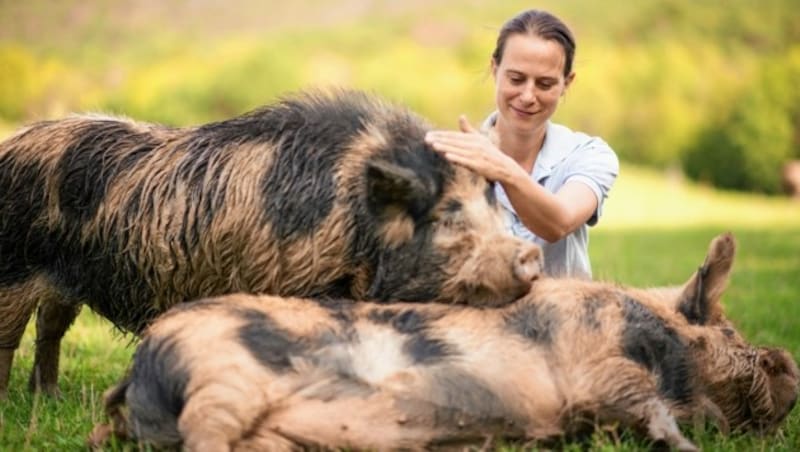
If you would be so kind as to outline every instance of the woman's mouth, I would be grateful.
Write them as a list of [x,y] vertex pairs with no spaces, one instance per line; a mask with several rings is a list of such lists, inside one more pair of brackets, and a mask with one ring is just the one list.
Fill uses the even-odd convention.
[[510,109],[516,113],[518,115],[525,117],[530,117],[532,116],[536,113],[514,107],[513,105],[509,105]]

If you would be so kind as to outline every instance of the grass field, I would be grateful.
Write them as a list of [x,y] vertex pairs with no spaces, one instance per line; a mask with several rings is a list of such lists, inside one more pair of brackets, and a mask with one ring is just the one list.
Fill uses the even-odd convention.
[[[739,253],[725,301],[728,314],[753,343],[784,346],[800,359],[800,204],[784,200],[719,192],[685,183],[679,179],[624,166],[622,175],[610,199],[601,226],[592,231],[591,248],[595,277],[629,285],[652,286],[683,282],[702,261],[710,238],[726,230],[733,231],[739,242]],[[123,374],[133,349],[130,338],[113,333],[108,324],[85,309],[63,343],[60,385],[64,395],[61,401],[31,395],[26,391],[27,375],[32,365],[33,335],[30,326],[16,358],[8,401],[0,402],[0,450],[84,450],[83,442],[93,423],[102,420],[100,398],[103,390]],[[800,409],[796,409],[780,432],[765,439],[750,435],[726,438],[712,431],[687,430],[687,434],[706,450],[744,451],[749,450],[791,451],[800,449]],[[591,450],[647,450],[647,444],[624,433],[620,436],[597,435],[587,447]],[[566,443],[565,450],[583,450],[581,445]],[[112,446],[109,450],[139,450],[130,446]]]

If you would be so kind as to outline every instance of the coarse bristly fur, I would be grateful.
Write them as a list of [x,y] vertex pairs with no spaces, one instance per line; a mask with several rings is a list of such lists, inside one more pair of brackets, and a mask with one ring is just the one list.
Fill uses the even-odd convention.
[[159,446],[179,446],[192,451],[298,450],[308,448],[363,450],[390,450],[486,444],[487,438],[545,442],[584,434],[599,426],[627,426],[656,441],[684,451],[697,449],[679,430],[679,424],[711,419],[723,433],[742,431],[769,432],[779,427],[796,403],[799,373],[794,359],[783,349],[750,346],[724,316],[720,302],[733,263],[735,243],[730,233],[713,239],[704,265],[681,287],[666,289],[635,289],[607,283],[560,279],[540,279],[528,294],[506,307],[488,309],[431,303],[377,305],[325,299],[292,299],[241,294],[199,301],[172,310],[151,325],[138,348],[130,372],[122,382],[107,392],[105,408],[112,422],[95,426],[88,443],[99,446],[112,434]]
[[60,340],[84,303],[125,331],[140,333],[153,317],[182,301],[237,292],[264,293],[286,296],[328,296],[380,301],[433,299],[477,305],[508,302],[526,292],[541,270],[540,248],[512,236],[505,228],[503,210],[494,197],[493,184],[462,167],[453,165],[424,144],[427,123],[409,111],[358,91],[296,95],[235,118],[196,127],[172,128],[114,117],[78,116],[32,124],[0,144],[0,398],[6,392],[12,359],[26,324],[38,306],[36,352],[30,386],[56,394]]

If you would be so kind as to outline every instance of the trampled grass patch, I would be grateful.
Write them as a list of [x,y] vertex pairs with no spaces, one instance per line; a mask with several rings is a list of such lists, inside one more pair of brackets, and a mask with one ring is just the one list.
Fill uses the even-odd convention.
[[[711,238],[727,229],[735,233],[739,248],[730,286],[724,299],[727,313],[748,339],[757,344],[785,347],[800,359],[800,212],[800,206],[788,201],[722,193],[690,185],[676,186],[660,175],[634,169],[622,168],[631,179],[620,179],[601,225],[591,232],[591,250],[595,277],[634,286],[652,286],[682,283],[701,264]],[[84,450],[84,441],[94,423],[102,420],[101,393],[123,375],[133,350],[130,337],[113,332],[111,325],[85,309],[67,335],[63,344],[60,383],[64,398],[59,401],[31,395],[27,390],[27,380],[33,359],[33,328],[30,324],[15,361],[8,401],[0,402],[0,450]],[[711,428],[699,430],[687,429],[688,436],[706,450],[740,451],[745,450],[766,450],[789,451],[800,449],[800,409],[796,409],[780,432],[764,438],[753,435],[722,437]],[[587,444],[564,443],[564,450],[648,450],[648,443],[624,432],[619,434],[598,434]],[[134,446],[112,445],[108,450],[139,450]],[[652,200],[654,218],[642,213],[641,209],[650,209]],[[519,446],[509,445],[502,450],[519,450]]]

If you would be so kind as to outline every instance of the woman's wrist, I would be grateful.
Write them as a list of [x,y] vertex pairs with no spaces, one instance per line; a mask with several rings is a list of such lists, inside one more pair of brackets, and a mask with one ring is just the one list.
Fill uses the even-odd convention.
[[529,176],[524,169],[509,157],[508,156],[509,163],[505,167],[504,175],[503,179],[498,181],[503,186],[506,191],[522,191],[522,187],[529,182]]

